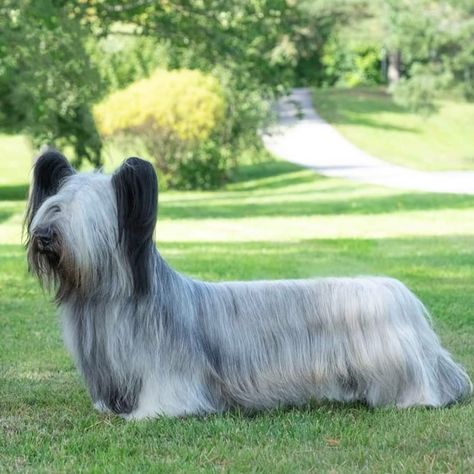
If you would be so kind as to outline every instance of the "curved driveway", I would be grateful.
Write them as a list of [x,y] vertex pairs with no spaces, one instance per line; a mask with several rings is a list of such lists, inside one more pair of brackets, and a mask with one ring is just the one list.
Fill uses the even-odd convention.
[[429,192],[445,193],[474,194],[474,171],[457,171],[436,172],[420,171],[391,164],[366,153],[345,139],[337,130],[322,119],[314,110],[309,89],[296,89],[288,96],[280,100],[276,105],[278,117],[277,125],[264,135],[264,143],[268,150],[285,160],[313,169],[323,175],[348,179],[390,187]]

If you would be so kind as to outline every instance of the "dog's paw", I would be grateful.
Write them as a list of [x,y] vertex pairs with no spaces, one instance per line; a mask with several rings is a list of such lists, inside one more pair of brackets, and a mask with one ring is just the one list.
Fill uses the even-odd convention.
[[94,402],[93,407],[94,405],[95,410],[96,410],[101,413],[111,413],[111,411],[102,400],[101,400]]
[[130,413],[126,414],[120,414],[121,417],[127,421],[134,421],[149,420],[155,418],[159,416],[157,413],[152,412],[148,412],[141,410],[135,410]]

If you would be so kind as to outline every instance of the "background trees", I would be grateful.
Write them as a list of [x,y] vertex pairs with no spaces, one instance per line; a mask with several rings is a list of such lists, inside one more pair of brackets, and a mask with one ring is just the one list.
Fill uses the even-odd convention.
[[474,4],[471,0],[455,0],[433,1],[429,0],[401,1],[389,0],[384,7],[384,22],[387,33],[387,43],[391,52],[396,52],[400,58],[401,79],[393,89],[396,98],[404,104],[429,112],[434,106],[434,99],[447,90],[456,90],[468,100],[474,99]]
[[36,145],[47,144],[69,148],[78,164],[84,159],[99,167],[103,161],[103,139],[97,131],[91,108],[107,95],[151,74],[156,69],[197,69],[216,78],[220,83],[226,103],[225,130],[214,152],[238,156],[244,148],[259,146],[258,132],[269,118],[268,105],[272,99],[296,85],[351,87],[392,83],[390,90],[397,101],[414,109],[428,113],[436,108],[436,98],[448,89],[472,101],[474,93],[474,0],[251,0],[180,0],[171,2],[163,0],[4,0],[0,6],[0,130],[28,134]]
[[103,94],[104,88],[97,67],[93,62],[88,51],[89,32],[74,18],[70,16],[66,8],[53,0],[23,1],[6,0],[0,4],[0,129],[10,132],[18,132],[28,134],[37,145],[50,144],[59,147],[70,146],[78,163],[85,158],[97,167],[101,162],[101,142],[91,112],[91,105]]

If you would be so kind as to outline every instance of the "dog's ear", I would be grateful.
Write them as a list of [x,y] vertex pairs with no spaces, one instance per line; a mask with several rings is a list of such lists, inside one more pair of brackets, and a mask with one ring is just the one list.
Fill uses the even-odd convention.
[[158,184],[156,174],[152,165],[148,162],[139,158],[132,157],[127,159],[112,177],[112,184],[116,195],[118,219],[118,237],[131,267],[135,294],[143,294],[150,290],[152,268],[151,267],[153,251],[153,234],[157,218],[158,204]]
[[73,168],[62,154],[56,151],[51,150],[42,154],[37,160],[34,166],[33,175],[33,181],[30,190],[25,224],[28,231],[30,227],[32,219],[43,202],[49,197],[57,193],[64,179],[75,173]]

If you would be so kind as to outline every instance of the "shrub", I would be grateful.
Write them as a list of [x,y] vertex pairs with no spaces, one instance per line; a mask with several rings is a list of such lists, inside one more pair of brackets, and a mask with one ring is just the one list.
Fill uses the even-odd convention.
[[[141,137],[150,155],[154,157],[156,165],[161,171],[170,186],[183,188],[198,187],[212,187],[218,185],[223,176],[224,161],[229,155],[224,149],[219,150],[223,131],[222,123],[225,111],[225,102],[224,95],[218,81],[213,77],[194,70],[182,70],[171,71],[157,70],[147,79],[140,80],[123,89],[112,94],[94,108],[94,113],[100,132],[104,137],[129,136]],[[197,172],[199,168],[199,177],[192,177],[191,169]]]
[[216,188],[222,185],[228,180],[231,170],[235,163],[232,159],[230,148],[211,140],[208,140],[194,147],[188,148],[182,151],[178,159],[173,161],[168,171],[166,185],[171,188],[184,189],[211,189]]
[[178,70],[174,71],[156,70],[150,78],[139,80],[126,88],[110,95],[100,104],[95,109],[95,116],[101,133],[105,136],[109,136],[129,130],[154,129],[171,134],[184,141],[202,140],[207,138],[216,127],[223,116],[224,108],[224,103],[219,84],[213,77],[203,74],[195,70]]
[[324,47],[324,52],[321,59],[325,74],[325,83],[330,86],[334,85],[346,87],[369,86],[380,84],[384,82],[381,72],[381,49],[375,44],[360,42],[343,42],[339,37],[332,37]]
[[221,67],[216,67],[213,73],[218,77],[222,86],[226,104],[226,112],[225,123],[220,134],[222,141],[231,146],[236,152],[240,153],[249,148],[258,148],[262,146],[260,131],[265,129],[271,123],[272,117],[271,105],[276,96],[265,90],[247,74],[237,73]]
[[428,116],[436,112],[439,105],[436,100],[440,90],[445,90],[451,82],[452,77],[449,71],[443,70],[441,66],[414,62],[410,67],[408,71],[408,77],[404,77],[397,83],[391,86],[391,90],[396,103],[409,108],[413,111],[421,115]]

